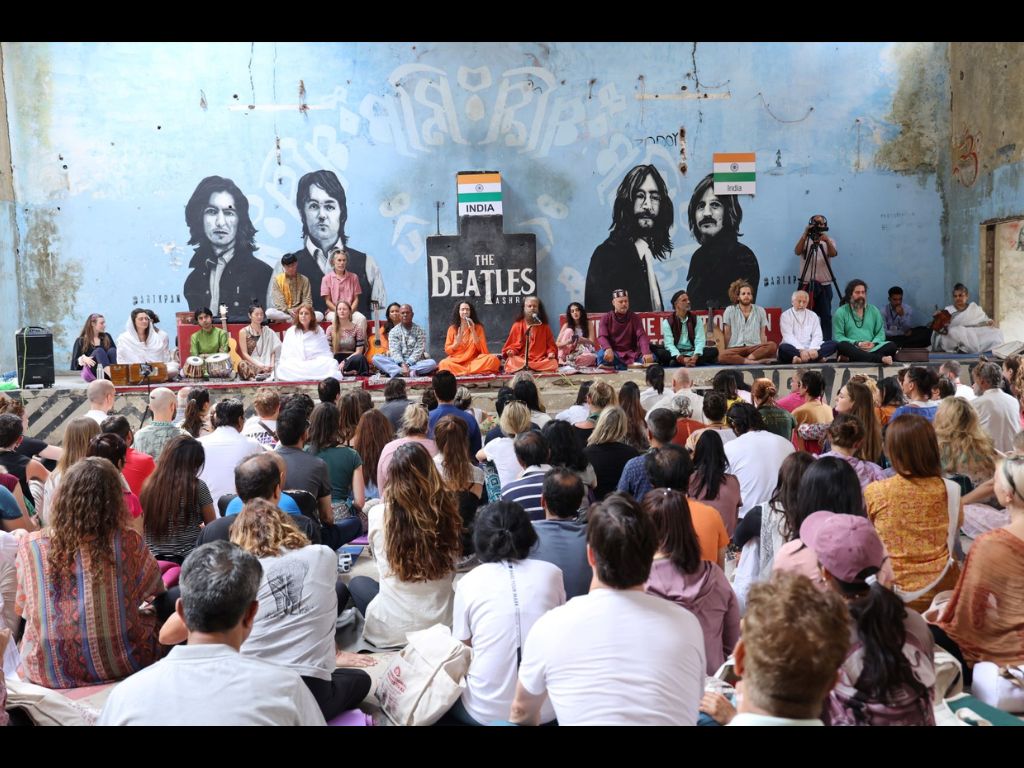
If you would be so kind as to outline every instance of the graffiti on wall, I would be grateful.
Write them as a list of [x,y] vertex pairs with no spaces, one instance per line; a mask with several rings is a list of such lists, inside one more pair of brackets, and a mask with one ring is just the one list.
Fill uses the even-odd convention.
[[969,188],[976,182],[979,172],[979,162],[978,153],[981,137],[980,133],[972,134],[965,125],[959,137],[954,143],[952,174],[962,186]]
[[481,146],[500,144],[537,158],[547,157],[553,147],[569,146],[582,138],[602,138],[610,132],[610,118],[626,109],[625,101],[612,82],[589,93],[587,97],[571,95],[555,75],[544,67],[515,67],[494,74],[490,66],[459,66],[454,76],[442,68],[421,64],[409,64],[396,67],[387,78],[394,92],[387,94],[367,94],[354,109],[348,107],[345,88],[335,91],[339,113],[339,128],[354,135],[365,129],[373,142],[391,144],[399,154],[408,157],[434,152],[447,144]]

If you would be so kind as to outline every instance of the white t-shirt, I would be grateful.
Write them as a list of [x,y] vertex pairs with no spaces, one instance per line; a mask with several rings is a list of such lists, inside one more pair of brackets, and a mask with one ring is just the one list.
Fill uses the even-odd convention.
[[378,595],[369,603],[365,618],[364,639],[378,647],[399,647],[407,644],[406,633],[426,629],[438,623],[451,627],[454,571],[440,579],[424,582],[408,582],[400,580],[391,568],[386,556],[386,541],[384,523],[386,504],[378,504],[368,510],[368,538],[377,562],[380,588]]
[[199,476],[207,485],[215,505],[222,495],[236,493],[234,478],[234,470],[241,461],[250,455],[262,453],[265,449],[258,442],[241,434],[232,427],[218,427],[211,433],[198,438],[205,451],[205,462]]
[[15,611],[15,603],[17,588],[17,577],[15,564],[17,551],[20,539],[12,533],[0,530],[0,629],[7,627],[12,633],[17,631],[20,624],[20,618]]
[[502,487],[519,478],[523,468],[519,463],[514,451],[514,438],[506,437],[494,438],[483,447],[484,452],[488,459],[494,461]]
[[[473,658],[467,677],[467,687],[462,696],[462,703],[473,718],[483,724],[508,718],[515,692],[517,675],[517,637],[516,602],[518,602],[519,626],[524,641],[537,619],[549,610],[565,603],[562,571],[556,566],[540,559],[482,564],[465,575],[457,584],[453,612],[453,637],[463,641],[472,638]],[[554,711],[549,701],[542,707],[541,722],[554,720]],[[517,600],[513,599],[513,576]],[[514,576],[509,572],[510,563]]]
[[263,572],[257,595],[259,606],[252,632],[241,648],[241,653],[293,670],[299,675],[329,680],[335,667],[335,625],[337,618],[337,594],[335,588],[337,576],[337,556],[328,546],[311,545],[298,549],[284,551],[281,556],[260,558]]
[[264,424],[276,433],[276,419],[261,419],[258,415],[254,415],[248,418],[243,426],[242,435],[252,439],[259,443],[267,450],[272,450],[276,447],[278,443],[277,439],[266,430],[260,423]]
[[166,658],[140,671],[121,682],[112,691],[98,721],[97,725],[221,725],[326,725],[321,710],[306,685],[295,672],[239,653],[228,645],[176,645]]
[[589,406],[585,404],[571,406],[557,414],[556,419],[569,422],[571,424],[579,423],[586,420],[590,412]]
[[791,442],[766,430],[748,432],[725,444],[725,451],[730,467],[729,471],[738,478],[741,489],[742,505],[739,511],[740,518],[749,510],[764,502],[769,500],[778,482],[778,472],[785,458],[795,450]]
[[697,617],[679,605],[640,591],[600,588],[573,599],[538,619],[527,639],[518,681],[533,695],[548,694],[560,725],[696,725],[705,676],[705,655],[703,633]]
[[691,405],[691,414],[690,419],[703,424],[707,424],[707,420],[703,412],[703,406],[704,398],[689,388],[679,389],[678,392],[667,389],[663,397],[654,404],[648,411],[664,408],[672,410],[672,403],[677,394],[685,394],[690,401]]

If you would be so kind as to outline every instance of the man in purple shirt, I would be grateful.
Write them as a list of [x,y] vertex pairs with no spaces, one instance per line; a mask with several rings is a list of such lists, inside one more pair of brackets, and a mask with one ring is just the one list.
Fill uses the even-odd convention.
[[603,315],[600,321],[598,343],[599,348],[598,359],[600,367],[621,370],[634,363],[642,356],[643,362],[649,365],[654,362],[647,334],[639,316],[629,310],[629,293],[623,289],[617,289],[612,292],[612,302],[613,310]]

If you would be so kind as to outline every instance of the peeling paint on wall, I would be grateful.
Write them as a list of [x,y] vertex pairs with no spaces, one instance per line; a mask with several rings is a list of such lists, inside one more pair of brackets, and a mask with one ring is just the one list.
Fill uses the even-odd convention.
[[891,53],[899,80],[888,119],[899,126],[899,135],[880,146],[873,158],[877,167],[903,173],[932,173],[938,169],[938,147],[946,141],[945,132],[946,122],[944,105],[945,95],[941,87],[946,78],[947,60],[944,43],[901,43],[892,45]]
[[[26,316],[32,324],[49,326],[55,338],[73,338],[80,329],[72,326],[76,318],[77,298],[82,281],[82,263],[63,253],[55,217],[60,208],[40,208],[25,210],[24,257],[19,262],[20,282],[23,287],[22,296]],[[72,308],[67,314],[57,308]]]

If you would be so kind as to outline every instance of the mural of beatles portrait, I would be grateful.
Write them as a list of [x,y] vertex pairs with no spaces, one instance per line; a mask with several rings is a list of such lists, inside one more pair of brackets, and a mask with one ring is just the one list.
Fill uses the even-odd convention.
[[386,303],[386,294],[382,274],[375,260],[370,256],[347,245],[348,237],[345,232],[347,217],[346,193],[334,171],[320,169],[304,174],[297,183],[296,204],[302,222],[304,247],[294,253],[298,260],[298,272],[308,278],[313,296],[314,310],[327,313],[327,305],[320,291],[324,275],[334,270],[333,254],[343,250],[347,255],[346,270],[355,274],[359,281],[358,311],[368,314],[372,304],[383,307]]
[[695,188],[688,207],[688,224],[690,230],[700,245],[692,256],[687,277],[687,292],[694,309],[721,308],[731,305],[727,290],[732,282],[743,278],[753,287],[755,301],[760,275],[758,260],[752,250],[738,241],[742,212],[737,195],[714,195],[713,174],[708,174]]
[[585,285],[585,304],[589,312],[605,311],[610,307],[612,290],[623,289],[629,292],[631,309],[636,312],[659,311],[663,309],[661,291],[654,269],[655,260],[660,261],[671,256],[672,244],[669,232],[674,220],[674,208],[663,177],[653,165],[638,165],[628,172],[617,189],[609,237],[595,249],[591,258]]
[[186,278],[183,291],[190,310],[208,307],[216,314],[220,305],[228,305],[228,320],[243,322],[247,320],[247,308],[253,300],[265,301],[273,269],[254,256],[256,230],[249,216],[249,201],[232,180],[217,176],[209,176],[200,181],[185,208],[185,218],[190,234],[188,244],[198,246],[189,264],[191,271]]

